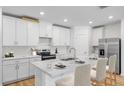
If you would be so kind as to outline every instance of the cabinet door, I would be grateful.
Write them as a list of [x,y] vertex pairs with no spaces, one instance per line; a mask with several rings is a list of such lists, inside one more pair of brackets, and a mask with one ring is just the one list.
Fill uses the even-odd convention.
[[98,42],[100,38],[101,39],[103,35],[103,27],[94,29],[93,30],[92,34],[93,32],[92,37],[93,37],[92,40],[92,45],[94,46],[98,46]]
[[60,33],[59,38],[59,43],[60,41],[59,45],[61,46],[65,46],[66,44],[65,31],[66,33],[65,29],[61,28],[59,28],[60,30],[59,35]]
[[53,29],[53,45],[56,46],[60,45],[60,29],[58,29],[58,28],[54,26]]
[[21,46],[26,46],[27,44],[27,22],[23,20],[19,19],[17,19],[16,22],[16,45]]
[[52,30],[53,32],[52,28],[52,24],[51,23],[47,23],[47,36],[48,38],[52,38],[52,32],[53,34]]
[[4,16],[3,17],[3,46],[11,46],[15,45],[15,19],[10,17]]
[[38,45],[39,35],[39,24],[34,22],[28,22],[28,45],[30,46],[34,46]]
[[10,81],[17,80],[17,68],[16,64],[12,64],[14,65],[3,65],[3,83],[6,82]]
[[40,24],[40,33],[39,31],[40,37],[45,37],[52,38],[52,24],[48,22],[45,22],[41,21]]
[[42,37],[46,37],[47,36],[46,29],[47,26],[46,23],[41,21],[40,23],[40,27],[39,36]]
[[36,75],[35,74],[35,67],[31,64],[34,62],[36,62],[41,61],[41,57],[37,58],[31,58],[30,61],[30,76]]
[[19,63],[18,66],[18,79],[25,78],[29,76],[29,62],[25,62],[23,63]]
[[69,46],[70,44],[70,30],[68,29],[66,29],[65,36],[65,40],[66,46]]

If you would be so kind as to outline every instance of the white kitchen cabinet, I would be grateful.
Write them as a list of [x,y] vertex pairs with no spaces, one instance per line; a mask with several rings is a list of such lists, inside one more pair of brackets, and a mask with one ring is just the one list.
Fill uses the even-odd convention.
[[30,58],[30,76],[36,75],[35,74],[35,68],[32,64],[33,62],[37,62],[41,61],[41,57],[37,57],[39,58]]
[[35,22],[28,22],[28,46],[37,46],[39,41],[39,24]]
[[12,64],[10,65],[3,65],[3,76],[2,74],[3,78],[3,83],[6,82],[10,81],[17,80],[17,65],[16,64]]
[[59,46],[60,44],[60,29],[54,26],[53,29],[53,46]]
[[3,46],[11,46],[15,45],[15,28],[16,26],[15,19],[11,17],[5,16],[3,16]]
[[52,38],[52,30],[53,32],[52,28],[52,24],[48,22],[40,21],[40,27],[39,36],[42,37]]
[[20,19],[16,19],[16,45],[19,46],[26,46],[27,44],[27,29],[28,31],[27,26],[27,21],[22,20]]
[[29,62],[25,62],[23,63],[19,63],[18,66],[18,79],[20,79],[24,78],[29,77]]
[[99,27],[101,28],[96,28],[92,30],[92,41],[91,39],[92,43],[92,46],[98,46],[98,42],[100,38],[101,40],[103,37],[103,27]]
[[53,30],[53,45],[56,46],[69,46],[70,44],[70,30],[65,28],[59,27],[55,27],[54,25]]
[[29,76],[29,69],[30,71],[29,66],[29,59],[15,59],[11,60],[3,61],[3,74],[2,72],[3,76],[2,74],[3,78],[3,83],[6,83],[19,80],[24,78],[28,78]]
[[66,40],[65,38],[66,42],[65,40],[66,43],[66,46],[69,46],[70,44],[70,29],[66,29],[66,30],[65,34],[66,32],[65,36]]

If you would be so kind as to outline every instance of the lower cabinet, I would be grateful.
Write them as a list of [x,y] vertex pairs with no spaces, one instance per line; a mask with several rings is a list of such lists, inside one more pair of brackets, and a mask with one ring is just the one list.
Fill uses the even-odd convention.
[[10,81],[17,80],[17,65],[16,64],[13,64],[9,65],[3,65],[3,83],[6,82]]
[[29,62],[24,62],[26,63],[22,63],[18,64],[18,79],[20,79],[24,78],[29,77]]
[[41,61],[41,57],[37,57],[39,58],[30,58],[30,76],[36,75],[35,74],[35,67],[31,64],[34,62],[36,62]]
[[2,72],[3,70],[2,74],[2,78],[3,78],[2,82],[5,84],[15,81],[20,80],[25,78],[29,78],[29,76],[33,76],[35,73],[35,69],[33,65],[30,63],[35,62],[41,61],[41,57],[35,57],[37,58],[32,58],[18,59],[9,60],[3,61],[3,65]]
[[9,64],[9,61],[4,61],[3,64],[3,76],[2,74],[3,78],[3,83],[7,83],[21,79],[28,77],[29,77],[29,61],[26,59],[21,59],[23,60],[19,59],[21,60],[11,60]]

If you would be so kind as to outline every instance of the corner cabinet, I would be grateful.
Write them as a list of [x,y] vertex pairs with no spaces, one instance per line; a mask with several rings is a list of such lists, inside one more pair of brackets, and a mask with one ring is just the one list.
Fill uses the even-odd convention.
[[53,46],[69,46],[70,44],[70,29],[65,28],[61,27],[53,26]]
[[52,30],[53,32],[52,28],[52,24],[48,22],[42,21],[40,21],[40,29],[39,33],[40,37],[52,38]]
[[37,46],[38,45],[39,37],[39,24],[35,22],[28,22],[28,46]]

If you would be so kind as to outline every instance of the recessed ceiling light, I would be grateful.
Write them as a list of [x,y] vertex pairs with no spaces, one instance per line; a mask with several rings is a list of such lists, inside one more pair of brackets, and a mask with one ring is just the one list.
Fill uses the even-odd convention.
[[108,19],[113,19],[114,16],[109,16]]
[[89,20],[89,24],[92,24],[94,22],[90,21]]
[[44,15],[45,13],[44,12],[40,12],[40,15]]
[[64,19],[64,22],[68,22],[68,19]]

